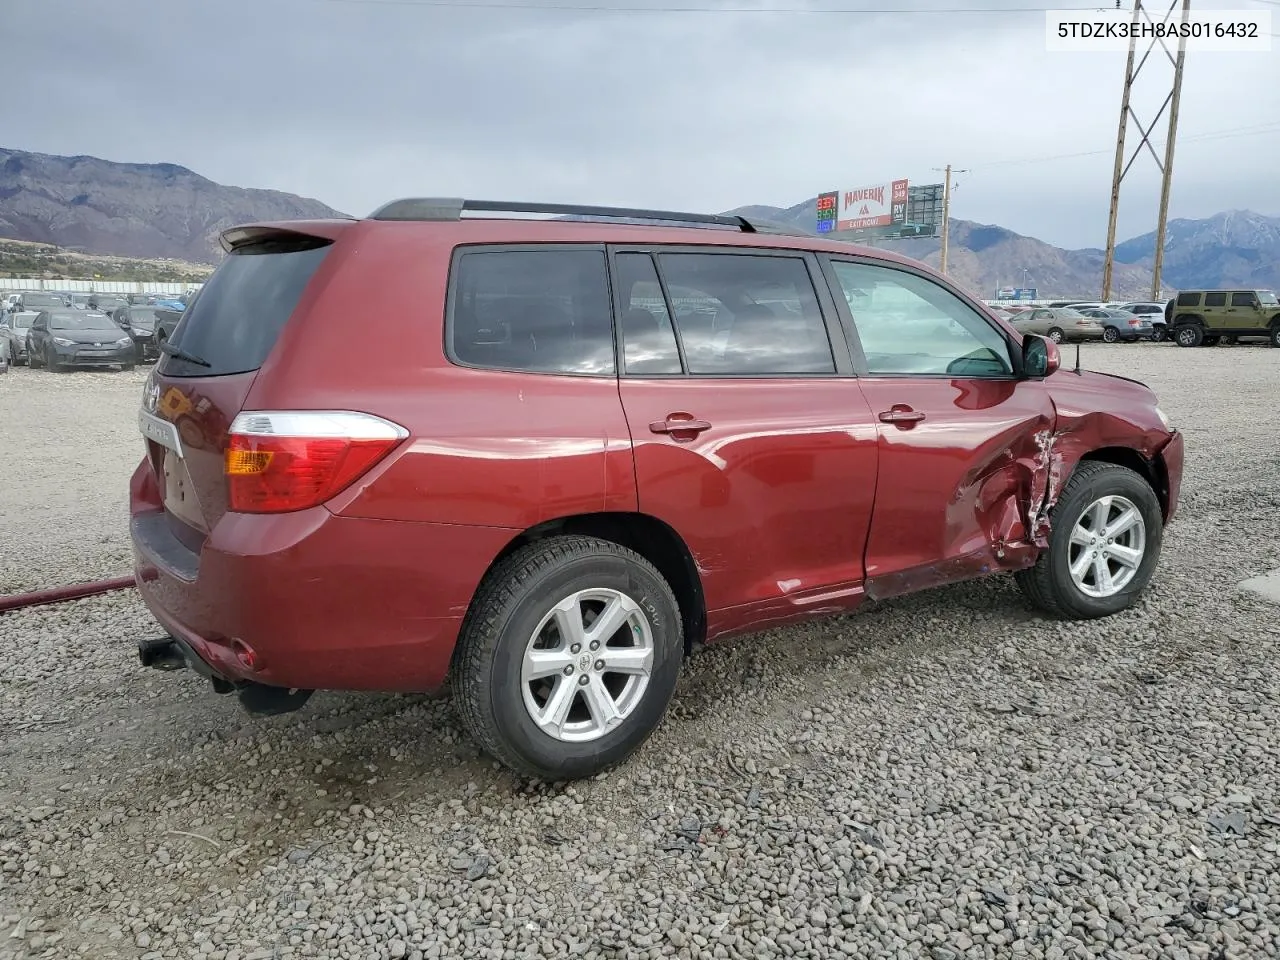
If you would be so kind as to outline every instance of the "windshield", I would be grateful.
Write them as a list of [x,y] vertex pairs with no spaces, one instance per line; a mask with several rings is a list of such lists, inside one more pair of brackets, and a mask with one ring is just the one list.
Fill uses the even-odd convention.
[[1271,291],[1258,291],[1257,294],[1261,304],[1269,306],[1276,306],[1279,302],[1275,293]]
[[117,326],[105,315],[96,313],[82,312],[84,313],[60,313],[51,315],[49,326],[51,330],[75,331],[80,330],[118,330]]

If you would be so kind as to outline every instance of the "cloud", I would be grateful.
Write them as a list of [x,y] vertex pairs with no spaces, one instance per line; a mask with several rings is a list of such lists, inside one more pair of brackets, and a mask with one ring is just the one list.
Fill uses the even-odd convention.
[[[936,181],[948,161],[960,169],[953,213],[1067,245],[1100,245],[1104,240],[1123,54],[1047,54],[1042,14],[1011,11],[1036,5],[1025,0],[965,0],[963,6],[1008,9],[996,14],[817,14],[549,11],[338,0],[129,0],[89,5],[73,0],[12,0],[5,20],[9,74],[26,78],[26,97],[6,97],[1,128],[6,146],[58,153],[86,153],[115,160],[179,162],[217,181],[300,192],[360,216],[396,195],[444,195],[553,200],[712,210],[750,203],[793,204],[820,191],[907,177],[914,183]],[[1207,140],[1205,134],[1261,124],[1280,116],[1279,52],[1268,54],[1193,54],[1188,57],[1172,208],[1174,216],[1201,216],[1236,206],[1280,214],[1280,186],[1270,164],[1280,133]],[[1159,174],[1148,156],[1135,165],[1122,198],[1121,235],[1142,233],[1154,226]],[[1135,110],[1148,120],[1166,94],[1170,68],[1154,60],[1135,89]],[[769,0],[768,6],[920,8],[927,0],[890,4],[873,0]],[[594,0],[597,7],[711,5],[715,0]],[[1032,163],[1006,161],[1095,151],[1095,155]],[[753,0],[728,0],[720,5],[762,6]]]

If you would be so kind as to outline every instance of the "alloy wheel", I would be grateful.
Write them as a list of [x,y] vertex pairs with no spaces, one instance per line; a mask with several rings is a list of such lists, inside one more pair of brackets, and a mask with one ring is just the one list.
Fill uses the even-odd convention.
[[1137,506],[1126,497],[1113,495],[1098,498],[1082,512],[1072,531],[1068,548],[1068,559],[1071,578],[1077,588],[1090,597],[1103,598],[1113,596],[1127,587],[1139,571],[1145,555],[1146,539],[1145,522]]
[[654,637],[647,617],[636,602],[616,589],[600,588],[577,591],[557,604],[541,621],[531,636],[521,665],[521,686],[525,708],[537,726],[550,737],[565,742],[584,742],[602,738],[632,713],[644,697],[654,665]]

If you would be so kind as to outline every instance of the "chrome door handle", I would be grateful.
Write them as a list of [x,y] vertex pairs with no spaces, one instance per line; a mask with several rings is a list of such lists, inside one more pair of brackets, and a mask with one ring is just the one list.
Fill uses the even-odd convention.
[[711,423],[707,421],[698,419],[669,416],[665,420],[652,422],[648,425],[651,432],[668,434],[689,432],[694,433],[699,433],[711,428]]
[[880,421],[886,423],[909,423],[923,421],[927,416],[922,412],[916,411],[905,405],[897,405],[890,410],[881,412],[878,416]]

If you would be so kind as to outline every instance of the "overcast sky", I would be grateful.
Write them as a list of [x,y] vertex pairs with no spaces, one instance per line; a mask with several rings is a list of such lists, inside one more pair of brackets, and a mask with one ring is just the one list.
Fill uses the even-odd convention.
[[[714,211],[751,203],[790,206],[820,192],[907,178],[914,183],[939,182],[944,163],[971,170],[958,176],[952,215],[1004,226],[1066,247],[1103,244],[1124,54],[1046,53],[1043,0],[538,0],[437,4],[404,0],[0,0],[7,91],[0,99],[0,146],[136,162],[175,162],[219,182],[297,192],[360,216],[394,196],[423,195],[568,201]],[[1280,215],[1280,44],[1270,53],[1192,53],[1186,67],[1171,214],[1195,218],[1238,207]],[[1153,229],[1160,179],[1149,157],[1136,163],[1122,197],[1121,238]],[[1172,70],[1161,56],[1140,77],[1133,104],[1148,119],[1166,96]],[[671,7],[825,8],[893,8],[894,13],[672,13]],[[1280,4],[1273,0],[1196,1],[1195,8],[1270,9],[1280,34]],[[568,11],[509,9],[520,3],[597,8]],[[1081,0],[1061,0],[1056,6],[1088,8]]]

